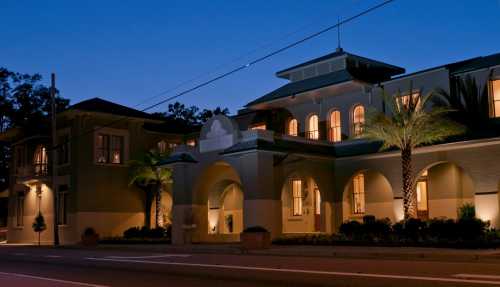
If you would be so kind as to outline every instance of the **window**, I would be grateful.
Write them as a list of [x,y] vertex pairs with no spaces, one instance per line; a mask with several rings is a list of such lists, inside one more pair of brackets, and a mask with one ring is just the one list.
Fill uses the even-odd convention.
[[173,149],[178,145],[175,143],[169,143],[168,145],[169,149]]
[[58,164],[61,165],[68,164],[69,162],[69,136],[70,135],[67,134],[60,136],[59,135],[58,140],[57,156]]
[[291,136],[298,136],[298,121],[295,119],[290,119],[288,123],[287,130],[287,134]]
[[297,179],[296,180],[292,180],[292,186],[293,206],[293,213],[292,211],[293,216],[301,216],[302,214],[302,181]]
[[413,93],[401,96],[401,102],[405,108],[408,108],[410,101],[410,94],[411,96],[412,102],[415,104],[419,102],[420,100],[420,93],[418,92],[411,92]]
[[353,213],[356,214],[363,214],[365,211],[365,200],[364,179],[364,175],[362,174],[357,174],[353,179]]
[[103,134],[98,134],[97,138],[96,147],[96,163],[102,163],[123,164],[123,152],[124,140],[123,136],[119,136]]
[[24,193],[20,192],[18,192],[16,198],[16,224],[18,227],[22,227],[23,226],[24,206],[25,197]]
[[186,145],[193,147],[197,146],[196,145],[196,140],[194,139],[189,139],[188,141],[187,139]]
[[42,175],[47,175],[48,173],[48,161],[46,149],[44,146],[38,145],[35,151],[34,158],[34,162],[35,174],[39,176]]
[[353,126],[353,133],[355,137],[359,137],[363,132],[364,125],[365,121],[365,110],[363,106],[362,105],[358,105],[354,107],[353,112],[353,120],[352,118]]
[[427,178],[428,174],[427,170],[425,170],[420,177],[417,182],[416,188],[417,198],[417,211],[421,211],[420,212],[429,210],[428,209],[428,183]]
[[68,193],[69,189],[67,185],[60,185],[58,189],[57,207],[58,217],[58,225],[67,225],[68,223]]
[[492,106],[493,110],[492,115],[494,117],[500,117],[500,79],[498,80],[494,80],[490,83],[492,83]]
[[250,127],[250,130],[266,130],[266,124],[264,123],[258,123],[260,124],[256,124]]
[[313,139],[315,140],[319,139],[319,119],[317,115],[311,115],[308,120],[308,124],[307,137],[309,139]]
[[315,215],[320,215],[321,213],[321,197],[319,189],[318,190],[317,185],[314,190],[315,192]]
[[341,140],[341,126],[340,111],[333,111],[330,115],[330,125],[329,140],[332,142],[340,142]]
[[163,141],[158,142],[157,145],[157,149],[160,154],[161,154],[165,153],[167,149],[167,145],[165,141],[161,140]]

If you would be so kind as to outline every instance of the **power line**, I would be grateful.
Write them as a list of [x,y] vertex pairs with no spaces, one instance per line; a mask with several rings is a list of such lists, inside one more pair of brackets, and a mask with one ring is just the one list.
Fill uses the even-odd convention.
[[[141,112],[145,112],[170,101],[192,92],[231,75],[250,67],[251,66],[264,61],[274,56],[314,38],[317,37],[338,27],[354,20],[387,5],[396,0],[387,0],[365,10],[343,20],[339,20],[336,24],[327,27],[321,30],[289,44],[251,61],[246,64],[237,67],[227,72],[221,74],[203,82],[193,87],[176,94],[140,110]],[[107,124],[89,130],[79,135],[70,138],[67,142],[70,142],[80,137],[99,130],[103,128],[112,126],[115,124],[131,117],[127,116],[122,116],[122,117]],[[162,93],[170,92],[170,89],[163,92]],[[59,145],[52,148],[58,148]]]

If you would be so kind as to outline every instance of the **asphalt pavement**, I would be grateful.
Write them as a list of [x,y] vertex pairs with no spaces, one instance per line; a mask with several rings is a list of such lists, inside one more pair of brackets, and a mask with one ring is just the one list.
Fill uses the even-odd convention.
[[97,249],[76,249],[23,246],[0,246],[0,286],[152,286],[406,286],[500,286],[500,260],[483,261],[429,260],[408,260],[388,258],[341,258],[336,256],[324,257],[242,254],[190,253],[188,248],[182,252],[158,252]]

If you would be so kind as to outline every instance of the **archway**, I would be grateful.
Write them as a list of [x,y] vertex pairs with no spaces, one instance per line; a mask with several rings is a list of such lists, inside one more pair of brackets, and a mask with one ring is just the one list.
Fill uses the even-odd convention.
[[324,208],[322,208],[321,192],[315,180],[311,177],[295,174],[288,177],[282,188],[281,196],[282,208],[282,221],[283,233],[307,233],[320,232],[324,229],[323,225]]
[[237,172],[228,162],[222,161],[217,161],[205,167],[197,177],[193,192],[193,201],[199,206],[200,210],[193,213],[193,219],[196,226],[195,239],[202,242],[233,242],[239,240],[239,235],[243,229],[243,208],[244,198],[240,178]]
[[378,218],[389,218],[393,223],[396,219],[394,204],[394,198],[392,188],[388,180],[382,173],[372,170],[363,170],[355,173],[346,184],[344,188],[342,207],[343,220],[361,220],[364,215],[372,215]]
[[419,171],[414,184],[417,195],[417,209],[419,218],[424,219],[444,217],[451,218],[456,218],[458,209],[463,205],[467,203],[474,204],[474,184],[472,179],[462,167],[450,162],[438,162],[430,165]]

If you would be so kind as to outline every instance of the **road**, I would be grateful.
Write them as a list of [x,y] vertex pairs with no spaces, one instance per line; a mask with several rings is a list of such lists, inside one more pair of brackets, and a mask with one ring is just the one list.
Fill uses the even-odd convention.
[[467,262],[379,259],[361,259],[251,255],[198,254],[180,253],[158,253],[131,251],[68,249],[62,249],[27,247],[0,247],[0,286],[70,286],[74,287],[85,286],[101,287],[108,286],[305,286],[490,286],[500,286],[500,260],[480,262],[475,261]]

